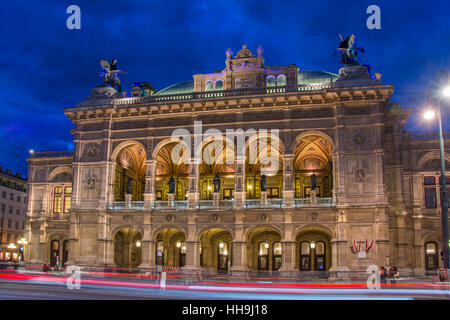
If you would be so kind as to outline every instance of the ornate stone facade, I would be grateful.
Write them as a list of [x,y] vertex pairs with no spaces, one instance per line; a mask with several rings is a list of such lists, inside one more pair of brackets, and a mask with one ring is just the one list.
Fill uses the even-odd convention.
[[[338,75],[322,72],[299,72],[295,65],[269,67],[263,65],[262,48],[254,55],[244,47],[234,58],[228,50],[225,70],[209,74],[194,75],[192,82],[176,85],[150,96],[124,98],[109,91],[95,89],[90,98],[64,112],[75,124],[74,134],[75,151],[64,153],[35,153],[29,160],[29,219],[26,231],[29,240],[27,260],[50,264],[57,255],[64,264],[104,267],[136,267],[153,270],[158,263],[183,266],[183,273],[195,275],[225,271],[232,275],[245,275],[251,272],[276,272],[284,276],[298,276],[298,272],[327,275],[332,281],[363,275],[368,265],[396,265],[404,275],[425,275],[425,268],[432,269],[433,260],[425,246],[433,241],[440,248],[440,207],[430,208],[433,184],[424,185],[424,178],[438,175],[437,158],[438,142],[435,136],[413,135],[401,130],[411,111],[389,102],[394,87],[371,78],[363,66],[353,70],[340,70]],[[249,154],[252,143],[261,139],[243,135],[245,152],[241,156],[225,133],[227,129],[257,130],[278,130],[278,137],[270,136],[266,143],[278,146],[270,155],[278,158],[278,172],[267,176],[267,191],[260,190],[261,173],[264,166],[258,151],[256,163],[250,163]],[[216,129],[215,137],[204,138],[197,147],[179,150],[186,161],[176,164],[171,157],[179,142],[170,138],[176,129],[188,130],[192,139],[199,137],[209,129]],[[70,197],[70,207],[55,213],[55,196]],[[217,173],[222,182],[219,194],[212,191],[212,181]],[[230,160],[219,164],[208,164],[204,155]],[[233,146],[225,152],[212,152],[214,143]],[[173,176],[177,184],[174,192],[169,192],[168,179]],[[373,244],[365,254],[357,253],[366,241]],[[311,174],[317,175],[317,189],[311,190]],[[69,187],[70,193],[55,194],[55,189]],[[197,133],[194,124],[201,120],[202,131]]]

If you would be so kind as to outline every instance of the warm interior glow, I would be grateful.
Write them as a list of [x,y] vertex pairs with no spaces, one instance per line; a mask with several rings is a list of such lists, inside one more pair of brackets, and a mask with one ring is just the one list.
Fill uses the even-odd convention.
[[269,248],[269,244],[267,243],[265,243],[265,248]]
[[212,190],[212,187],[210,186],[207,187],[208,190]]
[[424,118],[427,120],[430,120],[434,118],[435,116],[435,112],[431,110],[427,110],[424,114]]
[[15,249],[16,247],[16,245],[12,243],[7,246],[9,249]]
[[220,242],[219,244],[219,248],[223,248],[224,246],[223,242]]
[[179,248],[181,247],[181,242],[177,242],[176,246]]
[[315,247],[315,242],[311,242],[310,246],[313,250]]
[[251,189],[251,185],[247,185],[249,186],[246,188]]
[[136,247],[140,247],[141,245],[141,243],[138,239],[136,242]]

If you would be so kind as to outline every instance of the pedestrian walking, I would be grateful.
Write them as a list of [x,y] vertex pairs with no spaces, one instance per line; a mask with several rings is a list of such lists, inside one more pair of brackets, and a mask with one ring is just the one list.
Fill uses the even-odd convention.
[[387,275],[386,268],[383,266],[381,266],[380,269],[380,280],[381,284],[386,284],[387,282]]

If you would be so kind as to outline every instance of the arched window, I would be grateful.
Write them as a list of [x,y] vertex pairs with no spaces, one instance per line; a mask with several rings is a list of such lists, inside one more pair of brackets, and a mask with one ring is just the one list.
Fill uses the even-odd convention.
[[271,75],[266,78],[266,87],[275,87],[276,85],[276,81],[275,76]]
[[277,242],[273,243],[273,270],[277,270],[281,267],[282,263],[282,246],[281,242]]
[[311,253],[310,242],[306,241],[300,243],[300,270],[305,271],[310,271],[311,265]]
[[227,270],[228,266],[228,243],[223,241],[220,241],[218,245],[218,269],[221,270]]
[[435,270],[439,267],[438,258],[438,248],[436,243],[434,242],[429,242],[425,243],[425,269],[428,270]]
[[261,270],[268,270],[269,268],[269,243],[265,241],[263,241],[259,243],[258,248],[258,269]]
[[217,81],[216,79],[215,86],[215,90],[222,90],[223,88],[223,80],[219,79]]
[[208,80],[207,82],[206,80],[205,87],[205,91],[212,91],[214,89],[213,84],[214,83],[210,80]]
[[315,244],[315,270],[320,271],[325,271],[326,269],[326,264],[325,247],[325,243],[321,241],[320,241]]
[[279,75],[277,78],[277,86],[286,86],[286,76],[284,75]]

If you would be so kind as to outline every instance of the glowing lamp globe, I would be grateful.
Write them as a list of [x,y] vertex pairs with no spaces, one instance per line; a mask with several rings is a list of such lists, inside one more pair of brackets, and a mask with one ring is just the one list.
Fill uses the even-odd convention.
[[424,117],[426,120],[430,120],[434,118],[435,114],[435,112],[431,110],[429,110],[424,113]]

